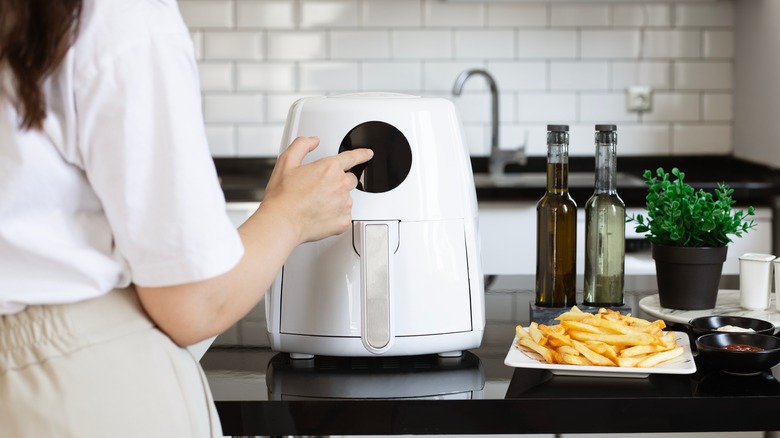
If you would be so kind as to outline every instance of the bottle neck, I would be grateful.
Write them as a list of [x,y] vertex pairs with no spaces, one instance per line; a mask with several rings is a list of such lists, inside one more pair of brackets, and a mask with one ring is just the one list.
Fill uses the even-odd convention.
[[562,193],[568,191],[568,159],[569,137],[568,132],[548,132],[547,172],[547,192],[554,193]]
[[596,150],[595,175],[595,192],[612,194],[617,192],[616,181],[617,170],[616,169],[616,152],[617,134],[613,131],[606,131],[602,132],[596,132],[595,138]]

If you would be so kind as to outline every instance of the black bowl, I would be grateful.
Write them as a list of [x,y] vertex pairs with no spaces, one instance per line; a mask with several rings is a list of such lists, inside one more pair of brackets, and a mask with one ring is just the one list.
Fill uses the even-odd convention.
[[[780,338],[771,335],[750,333],[729,333],[720,332],[702,335],[695,340],[698,351],[698,356],[715,368],[728,373],[737,374],[756,374],[769,369],[780,363]],[[731,344],[743,344],[761,348],[761,351],[737,351],[724,349]]]
[[707,316],[695,318],[689,321],[689,325],[692,337],[694,340],[702,335],[712,333],[720,333],[717,328],[729,325],[749,329],[753,329],[755,333],[773,335],[775,330],[773,323],[764,320],[753,318],[737,316],[719,316]]

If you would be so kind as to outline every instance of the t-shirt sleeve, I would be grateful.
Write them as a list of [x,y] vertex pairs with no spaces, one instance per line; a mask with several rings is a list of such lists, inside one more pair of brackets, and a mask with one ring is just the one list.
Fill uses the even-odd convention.
[[243,254],[243,248],[236,229],[227,216],[224,196],[221,190],[205,135],[197,70],[191,39],[185,25],[168,24],[159,33],[153,29],[139,30],[144,37],[136,37],[96,62],[95,69],[77,80],[78,145],[87,177],[102,203],[114,234],[116,249],[129,266],[133,283],[144,286],[164,286],[202,280],[225,273],[237,264]]

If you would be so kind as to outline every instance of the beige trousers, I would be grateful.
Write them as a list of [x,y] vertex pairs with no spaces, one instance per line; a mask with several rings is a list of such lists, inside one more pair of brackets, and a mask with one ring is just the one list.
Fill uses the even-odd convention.
[[186,349],[180,348],[154,326],[142,309],[133,288],[111,292],[103,297],[74,304],[30,306],[18,314],[0,316],[0,437],[134,437],[222,437],[221,429],[208,384],[198,363]]

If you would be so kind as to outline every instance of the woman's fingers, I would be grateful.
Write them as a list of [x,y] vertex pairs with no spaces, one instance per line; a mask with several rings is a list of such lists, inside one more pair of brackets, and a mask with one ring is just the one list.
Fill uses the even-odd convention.
[[346,151],[338,154],[337,157],[341,163],[344,171],[348,171],[355,166],[367,162],[372,158],[374,154],[373,150],[365,148],[360,148],[349,151]]

